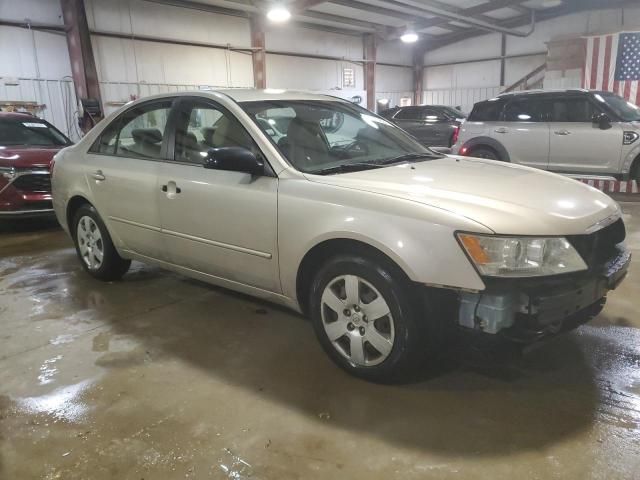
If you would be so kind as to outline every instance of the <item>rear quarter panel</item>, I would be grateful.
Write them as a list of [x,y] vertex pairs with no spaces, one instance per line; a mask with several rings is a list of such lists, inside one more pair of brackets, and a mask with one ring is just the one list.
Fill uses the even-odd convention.
[[460,126],[460,130],[456,144],[452,148],[453,154],[460,154],[460,148],[468,141],[476,137],[485,136],[489,136],[488,132],[491,131],[487,122],[482,122],[465,120]]

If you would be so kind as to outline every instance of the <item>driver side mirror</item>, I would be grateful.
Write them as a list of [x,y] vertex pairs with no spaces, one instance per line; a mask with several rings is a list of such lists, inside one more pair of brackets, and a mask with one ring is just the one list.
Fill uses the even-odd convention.
[[595,124],[602,130],[606,130],[610,128],[611,128],[611,120],[609,116],[605,113],[594,114],[592,121]]
[[223,147],[219,148],[213,148],[208,150],[204,166],[204,168],[248,173],[254,176],[260,176],[264,174],[265,168],[264,161],[256,156],[252,151],[242,147]]

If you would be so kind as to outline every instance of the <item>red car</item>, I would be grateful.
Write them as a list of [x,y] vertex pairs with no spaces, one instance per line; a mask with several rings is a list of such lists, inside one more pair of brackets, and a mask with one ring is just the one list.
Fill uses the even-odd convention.
[[72,143],[66,136],[46,121],[28,114],[0,112],[0,219],[46,215],[53,214],[50,173],[53,156],[61,149]]

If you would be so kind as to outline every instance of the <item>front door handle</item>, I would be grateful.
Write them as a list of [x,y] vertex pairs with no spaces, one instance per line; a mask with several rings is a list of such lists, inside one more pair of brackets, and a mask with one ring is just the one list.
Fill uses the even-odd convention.
[[503,134],[508,133],[508,129],[504,127],[500,127],[495,129],[494,132],[497,133]]
[[101,170],[97,170],[91,174],[92,178],[97,181],[104,181],[106,178]]
[[571,132],[567,130],[561,130],[559,131],[554,131],[554,134],[557,135],[562,136],[566,136],[571,134]]
[[176,194],[180,194],[182,189],[177,186],[175,181],[170,181],[166,184],[161,186],[161,191],[167,193],[168,198],[173,198]]

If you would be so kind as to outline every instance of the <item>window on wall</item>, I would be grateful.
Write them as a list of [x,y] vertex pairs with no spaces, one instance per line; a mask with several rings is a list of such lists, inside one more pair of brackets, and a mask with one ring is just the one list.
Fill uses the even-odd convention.
[[355,69],[350,67],[345,67],[342,72],[343,74],[343,88],[355,88],[356,84],[355,77]]
[[162,146],[166,133],[166,126],[172,102],[168,101],[145,103],[125,112],[122,116],[105,129],[99,138],[91,148],[89,152],[145,159],[160,159]]

